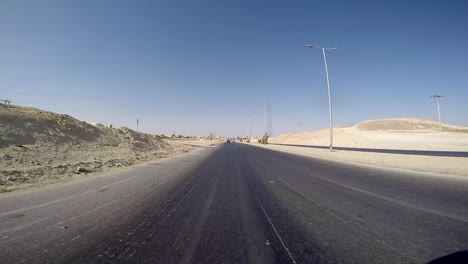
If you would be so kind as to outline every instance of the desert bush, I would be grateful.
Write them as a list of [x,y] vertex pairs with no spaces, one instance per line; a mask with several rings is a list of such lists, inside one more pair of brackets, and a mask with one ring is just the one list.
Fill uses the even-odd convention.
[[267,132],[266,131],[263,137],[262,136],[261,143],[264,144],[268,144],[268,139],[269,137]]

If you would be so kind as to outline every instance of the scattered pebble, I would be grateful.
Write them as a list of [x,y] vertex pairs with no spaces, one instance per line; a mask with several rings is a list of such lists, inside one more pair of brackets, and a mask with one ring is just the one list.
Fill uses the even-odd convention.
[[8,154],[5,154],[2,156],[3,160],[7,161],[13,159],[13,157]]
[[86,168],[82,167],[77,167],[76,172],[77,174],[90,172],[90,170]]

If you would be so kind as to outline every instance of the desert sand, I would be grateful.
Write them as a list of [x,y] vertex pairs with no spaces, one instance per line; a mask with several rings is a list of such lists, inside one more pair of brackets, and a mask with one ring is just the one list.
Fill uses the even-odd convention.
[[[401,118],[403,119],[387,119],[364,121],[352,127],[336,127],[333,129],[334,137],[334,145],[342,147],[371,148],[421,150],[460,151],[468,151],[468,128],[447,125],[443,123],[442,132],[439,132],[438,123],[432,120]],[[270,138],[269,143],[298,144],[324,146],[329,146],[329,129],[325,129],[320,131],[310,132],[304,132],[297,134],[287,134]]]
[[[437,121],[411,118],[401,118],[399,119],[387,119],[364,121],[352,127],[337,127],[333,129],[334,135],[334,146],[362,148],[443,151],[468,151],[468,128],[443,124],[441,133]],[[337,150],[330,153],[328,150],[274,145],[263,145],[263,147],[309,156],[388,167],[393,168],[407,169],[419,171],[468,176],[468,158],[448,157],[441,157],[363,152]],[[325,146],[329,146],[329,128],[320,131],[310,132],[304,132],[297,134],[287,134],[270,138],[269,143]]]

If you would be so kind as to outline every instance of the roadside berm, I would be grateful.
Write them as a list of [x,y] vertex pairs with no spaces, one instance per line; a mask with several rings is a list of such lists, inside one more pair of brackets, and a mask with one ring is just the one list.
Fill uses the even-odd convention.
[[6,192],[21,188],[21,189],[33,186],[39,186],[54,182],[63,181],[90,174],[151,161],[189,151],[191,147],[149,134],[140,133],[125,127],[107,127],[98,123],[89,124],[64,114],[59,114],[29,107],[0,104],[0,192]]

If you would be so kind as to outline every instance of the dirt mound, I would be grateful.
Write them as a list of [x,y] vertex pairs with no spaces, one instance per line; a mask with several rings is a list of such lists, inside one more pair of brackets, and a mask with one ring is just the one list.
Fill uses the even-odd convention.
[[270,143],[291,144],[303,144],[320,145],[327,144],[329,137],[329,132],[328,128],[323,130],[316,131],[310,132],[312,131],[305,131],[298,134],[286,134],[270,138],[269,141]]
[[98,123],[89,124],[64,114],[59,114],[34,108],[13,105],[7,106],[0,104],[0,192],[6,188],[25,183],[35,184],[39,182],[45,182],[51,179],[63,180],[65,176],[71,176],[93,172],[105,171],[111,168],[127,166],[168,156],[187,151],[188,147],[172,142],[164,140],[154,135],[140,133],[124,127],[120,128],[110,128]]
[[103,131],[98,128],[76,119],[68,115],[54,113],[33,108],[10,105],[11,106],[0,105],[0,147],[12,145],[18,145],[42,143],[49,142],[58,144],[62,143],[82,141],[93,141],[98,139]]
[[55,113],[29,107],[16,106],[14,105],[8,106],[0,105],[0,147],[5,147],[15,145],[25,145],[51,143],[56,144],[68,144],[66,143],[78,144],[93,143],[102,146],[126,147],[134,149],[150,149],[159,148],[168,144],[156,136],[137,132],[124,127],[120,128],[110,128],[98,123],[89,124],[78,120],[68,115]]
[[398,119],[386,119],[370,120],[359,123],[355,127],[361,130],[371,131],[378,130],[416,130],[439,129],[439,124],[435,121],[422,119],[412,118],[402,118]]

